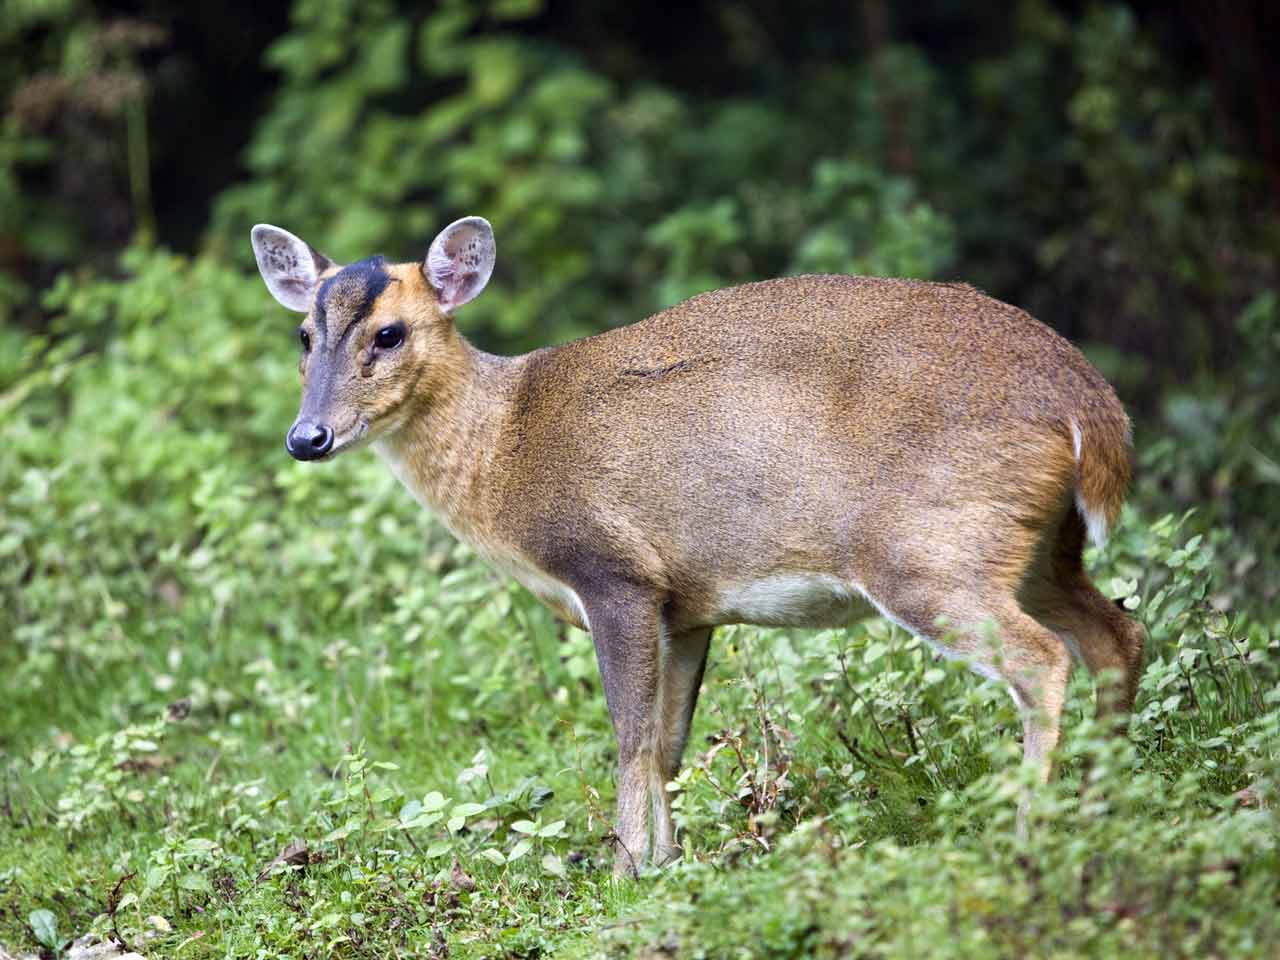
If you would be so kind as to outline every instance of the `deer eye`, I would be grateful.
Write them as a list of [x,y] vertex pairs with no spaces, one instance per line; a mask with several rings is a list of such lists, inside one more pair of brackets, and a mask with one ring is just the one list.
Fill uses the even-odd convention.
[[305,329],[299,328],[298,333],[302,348],[304,352],[309,352],[311,348],[311,342],[309,334]]
[[391,349],[397,347],[403,342],[405,335],[405,326],[399,322],[377,330],[374,338],[376,346],[381,349]]

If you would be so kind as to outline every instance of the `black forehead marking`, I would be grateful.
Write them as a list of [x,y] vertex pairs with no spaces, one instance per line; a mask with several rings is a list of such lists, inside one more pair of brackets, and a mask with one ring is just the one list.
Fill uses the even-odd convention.
[[316,322],[321,331],[326,332],[327,315],[330,310],[348,313],[350,318],[346,330],[365,317],[378,297],[393,280],[385,268],[385,258],[379,255],[350,264],[323,282],[316,296]]

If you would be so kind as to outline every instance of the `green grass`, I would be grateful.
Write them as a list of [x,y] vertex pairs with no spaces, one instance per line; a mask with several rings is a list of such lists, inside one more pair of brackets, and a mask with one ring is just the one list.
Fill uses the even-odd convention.
[[0,380],[0,492],[0,944],[47,955],[71,936],[115,934],[151,957],[593,956],[1275,956],[1280,938],[1280,864],[1275,796],[1280,715],[1280,619],[1238,579],[1251,545],[1197,517],[1165,515],[1159,487],[1176,467],[1145,457],[1145,485],[1105,552],[1089,557],[1101,583],[1147,623],[1152,640],[1130,741],[1105,739],[1092,724],[1092,686],[1076,674],[1057,782],[1038,793],[1031,840],[1014,839],[1020,724],[1008,696],[878,620],[846,631],[719,630],[676,805],[686,850],[682,862],[617,885],[608,872],[614,747],[588,636],[559,626],[528,594],[486,570],[421,512],[367,452],[320,468],[288,462],[279,443],[297,397],[285,341],[256,286],[231,270],[135,255],[129,282],[67,286],[52,302],[63,314],[51,339],[21,339]]
[[[1076,678],[1062,784],[1044,794],[1034,840],[1022,846],[1012,838],[1018,722],[1002,690],[934,660],[916,643],[876,623],[845,632],[799,633],[737,629],[720,632],[678,804],[687,844],[685,862],[619,886],[610,879],[606,842],[613,750],[586,635],[562,632],[525,596],[467,563],[434,583],[421,599],[440,613],[438,624],[416,633],[399,625],[404,609],[370,603],[395,625],[357,630],[369,613],[348,605],[332,634],[242,629],[233,608],[203,630],[167,631],[159,642],[131,644],[154,611],[123,615],[119,641],[133,651],[104,668],[60,656],[53,686],[7,693],[6,828],[0,850],[0,940],[31,947],[30,911],[50,908],[65,934],[110,931],[111,890],[128,896],[114,923],[126,941],[161,956],[422,956],[446,942],[453,956],[612,955],[675,950],[678,956],[1000,954],[1110,955],[1125,949],[1183,955],[1243,955],[1279,936],[1275,811],[1236,806],[1229,794],[1250,782],[1249,763],[1269,756],[1276,714],[1215,731],[1177,704],[1137,727],[1133,749],[1090,736],[1088,683]],[[307,845],[309,863],[267,868],[293,840]],[[512,827],[552,829],[512,863],[501,863],[527,835]],[[276,618],[305,620],[313,599],[301,593]],[[1080,764],[1091,756],[1098,784],[1080,797]],[[401,828],[468,803],[452,832],[444,819]],[[1156,729],[1167,721],[1177,739],[1159,748]]]

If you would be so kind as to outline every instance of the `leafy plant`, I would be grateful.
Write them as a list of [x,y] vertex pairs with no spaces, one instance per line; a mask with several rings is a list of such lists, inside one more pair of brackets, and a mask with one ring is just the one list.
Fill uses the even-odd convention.
[[100,734],[91,743],[71,745],[63,755],[52,756],[40,749],[33,755],[32,770],[38,772],[51,762],[66,767],[65,787],[56,804],[58,828],[79,831],[103,815],[132,817],[133,812],[149,802],[154,803],[168,781],[163,776],[149,788],[142,786],[135,776],[140,771],[164,766],[164,761],[156,758],[164,737],[164,719],[130,726],[117,731]]
[[53,912],[46,909],[40,909],[31,912],[28,918],[28,923],[37,941],[52,951],[57,955],[61,954],[64,941],[58,934],[57,925],[57,919]]

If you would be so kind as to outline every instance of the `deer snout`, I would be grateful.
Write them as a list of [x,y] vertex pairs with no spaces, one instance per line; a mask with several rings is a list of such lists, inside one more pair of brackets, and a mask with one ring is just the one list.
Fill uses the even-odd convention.
[[286,448],[289,454],[299,461],[308,461],[318,459],[326,455],[332,449],[334,438],[334,431],[327,425],[304,419],[298,419],[290,429],[286,437]]

